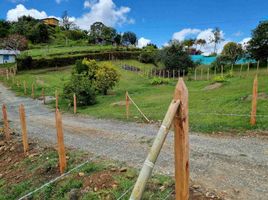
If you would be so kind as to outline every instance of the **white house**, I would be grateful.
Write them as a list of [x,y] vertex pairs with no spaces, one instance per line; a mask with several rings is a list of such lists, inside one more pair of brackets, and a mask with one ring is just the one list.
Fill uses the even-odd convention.
[[9,63],[15,63],[16,61],[16,56],[20,54],[20,51],[10,50],[6,50],[0,49],[0,64]]

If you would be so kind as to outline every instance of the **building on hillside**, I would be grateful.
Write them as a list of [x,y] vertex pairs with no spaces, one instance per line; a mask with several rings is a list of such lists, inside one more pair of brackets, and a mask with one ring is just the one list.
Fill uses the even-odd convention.
[[10,50],[6,50],[2,49],[2,51],[0,48],[0,64],[9,63],[15,63],[16,61],[17,54],[18,56],[20,53],[20,51]]
[[42,19],[42,22],[47,25],[51,26],[55,26],[54,27],[59,25],[59,20],[55,18],[51,17],[47,18]]

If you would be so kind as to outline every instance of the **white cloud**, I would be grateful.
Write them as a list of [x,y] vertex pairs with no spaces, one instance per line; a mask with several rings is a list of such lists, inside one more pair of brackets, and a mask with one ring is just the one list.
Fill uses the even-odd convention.
[[63,1],[69,1],[67,0],[55,0],[57,4],[59,4]]
[[24,15],[33,17],[37,19],[47,18],[47,15],[45,11],[39,11],[35,9],[29,9],[25,8],[25,6],[21,4],[20,4],[15,7],[17,8],[11,9],[7,12],[6,20],[7,19],[9,21],[17,21],[19,17],[24,16]]
[[90,8],[95,4],[97,3],[97,0],[86,0],[84,3],[84,8]]
[[242,41],[238,42],[242,45],[243,50],[244,48],[245,50],[248,45],[248,42],[252,39],[250,37],[246,37],[248,38],[244,38]]
[[[133,19],[128,18],[127,14],[132,10],[128,7],[123,6],[121,7],[117,7],[113,1],[114,0],[100,0],[96,1],[89,1],[89,5],[87,2],[86,6],[89,6],[90,10],[87,14],[86,12],[82,17],[76,19],[75,23],[80,27],[80,28],[88,30],[93,23],[97,21],[99,21],[103,23],[108,26],[112,26],[121,25],[127,23],[134,23]],[[85,6],[85,2],[84,5]]]
[[188,29],[182,29],[181,31],[174,33],[172,38],[180,41],[184,40],[187,36],[199,34],[197,33],[200,33],[201,30],[197,29],[186,28]]
[[233,34],[233,35],[237,37],[242,36],[244,33],[240,31],[237,32]]
[[142,37],[138,40],[138,44],[137,46],[138,48],[142,48],[143,47],[148,45],[146,44],[148,44],[152,41],[143,37]]

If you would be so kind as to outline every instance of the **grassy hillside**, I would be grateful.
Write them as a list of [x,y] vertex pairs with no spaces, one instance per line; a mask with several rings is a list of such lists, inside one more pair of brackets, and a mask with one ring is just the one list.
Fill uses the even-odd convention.
[[[221,84],[219,88],[214,88],[213,81],[201,80],[203,81],[190,81],[186,80],[186,84],[189,90],[189,99],[190,127],[192,131],[205,132],[222,132],[226,131],[237,132],[242,132],[246,130],[255,129],[268,130],[268,106],[267,102],[268,98],[268,82],[266,69],[260,69],[259,74],[259,92],[261,96],[258,102],[258,115],[266,115],[257,117],[257,127],[251,127],[249,123],[249,116],[251,109],[251,96],[253,79],[256,72],[255,70],[250,71],[248,77],[246,71],[239,76],[239,72],[235,72],[235,76],[227,79]],[[88,107],[78,108],[79,114],[85,114],[101,118],[113,118],[122,120],[126,120],[124,103],[125,97],[125,91],[128,91],[132,98],[150,120],[158,121],[163,119],[168,106],[172,98],[173,93],[177,80],[171,79],[169,84],[156,86],[151,85],[151,80],[142,74],[123,70],[120,66],[126,63],[144,69],[151,69],[151,65],[142,64],[137,61],[112,61],[116,65],[121,75],[121,79],[119,83],[108,96],[98,96],[96,105]],[[17,75],[15,82],[18,80],[22,83],[23,79],[27,81],[28,87],[34,82],[39,84],[36,88],[36,95],[41,95],[41,84],[44,85],[47,95],[54,95],[55,88],[61,92],[64,84],[69,79],[71,67],[66,67],[60,71],[34,70],[22,72]],[[132,104],[130,108],[130,121],[142,121],[143,119]],[[72,108],[68,107],[68,103],[60,97],[60,109],[72,111]],[[12,89],[22,96],[23,88],[13,85]],[[206,90],[203,89],[208,86],[211,86]],[[9,84],[13,84],[10,79]],[[27,94],[30,95],[29,89]]]

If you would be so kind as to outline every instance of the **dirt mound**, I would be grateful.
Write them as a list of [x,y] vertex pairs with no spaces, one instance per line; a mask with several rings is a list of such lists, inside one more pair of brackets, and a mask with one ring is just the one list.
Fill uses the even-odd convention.
[[219,88],[224,84],[221,83],[215,83],[211,84],[205,87],[203,90],[213,90]]
[[[110,105],[112,106],[126,106],[126,101],[117,101],[119,102],[115,102]],[[131,104],[131,102],[128,103]]]
[[[261,92],[263,93],[258,93],[258,100],[268,100],[268,94]],[[251,101],[252,99],[252,95],[247,95],[249,96],[242,97],[242,100],[247,101]]]

